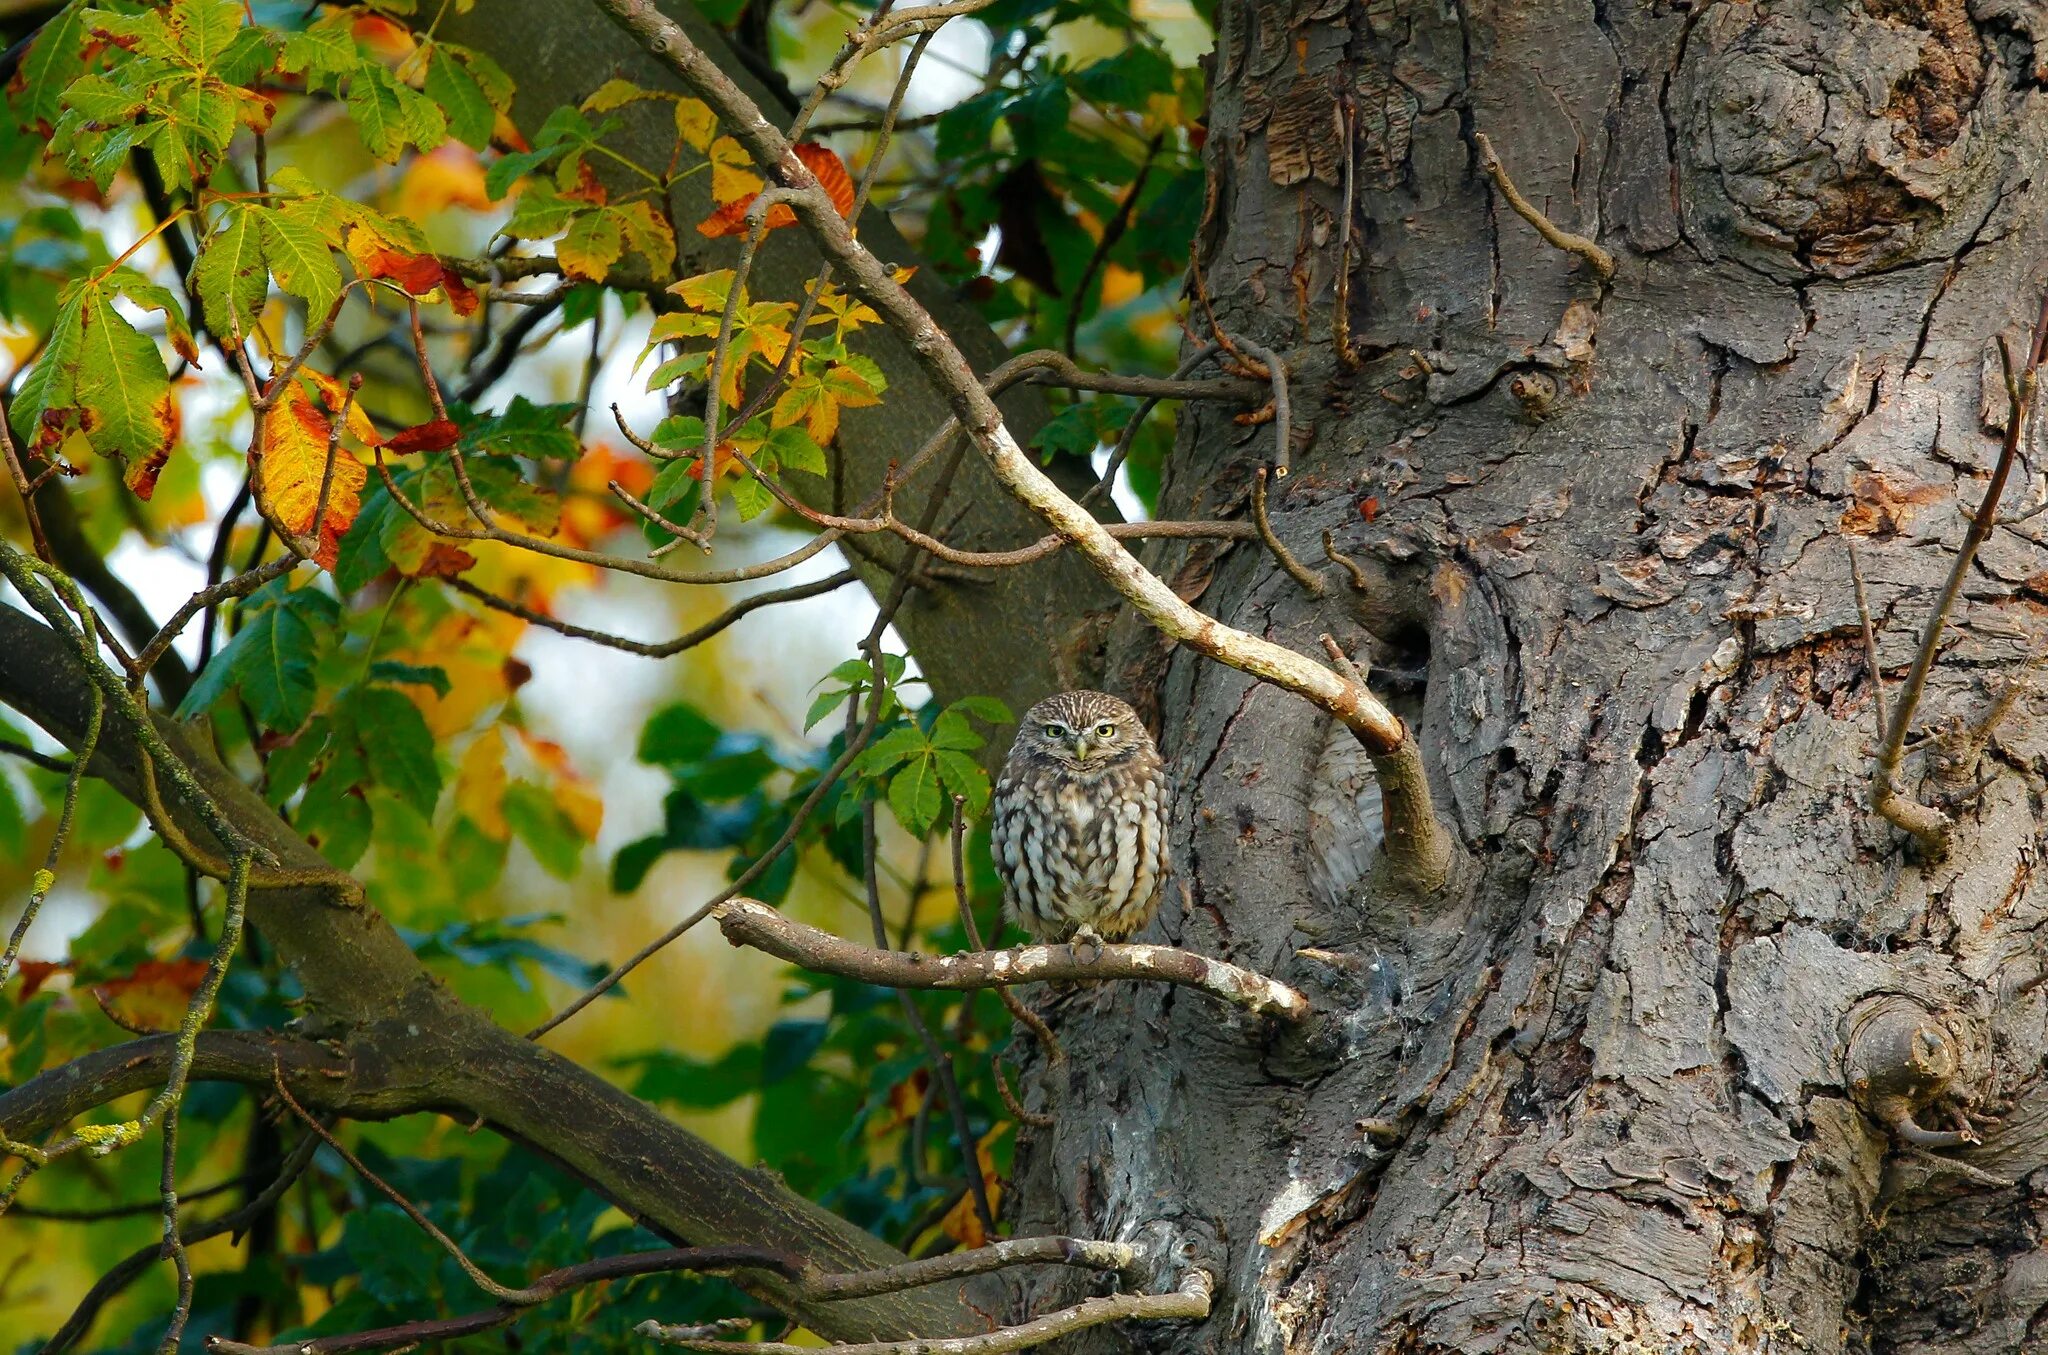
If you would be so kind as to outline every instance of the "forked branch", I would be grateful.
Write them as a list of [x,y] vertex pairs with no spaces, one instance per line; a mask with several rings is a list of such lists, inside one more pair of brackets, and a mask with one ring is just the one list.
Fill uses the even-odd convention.
[[1309,1016],[1310,1004],[1299,992],[1266,976],[1177,948],[1146,944],[1107,944],[1086,959],[1069,945],[1030,945],[1007,950],[956,953],[943,956],[868,948],[790,919],[769,906],[737,897],[721,904],[712,913],[729,944],[758,949],[803,968],[899,989],[975,990],[1054,980],[1100,981],[1137,979],[1168,982],[1197,989],[1248,1012],[1294,1022]]

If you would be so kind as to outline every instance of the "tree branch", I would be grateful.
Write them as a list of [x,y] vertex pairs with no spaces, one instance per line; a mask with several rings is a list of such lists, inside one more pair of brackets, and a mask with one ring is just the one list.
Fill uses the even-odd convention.
[[[1411,736],[1402,721],[1367,689],[1293,650],[1223,624],[1199,612],[1148,570],[1095,518],[1043,472],[1018,442],[960,351],[928,312],[857,239],[784,135],[763,116],[757,105],[649,0],[598,0],[599,4],[713,108],[723,129],[741,143],[809,226],[811,233],[854,291],[910,343],[927,378],[946,398],[956,418],[1002,486],[1050,525],[1161,633],[1193,650],[1301,696],[1341,720],[1372,754],[1393,755]],[[1419,817],[1434,821],[1425,777],[1383,787],[1389,813],[1404,821]],[[1401,796],[1413,802],[1397,807],[1390,803]]]
[[[824,1348],[831,1355],[998,1355],[1043,1345],[1075,1332],[1116,1321],[1199,1321],[1209,1316],[1214,1282],[1209,1272],[1192,1269],[1173,1292],[1162,1294],[1126,1294],[1092,1298],[1026,1322],[977,1336],[834,1345]],[[707,1339],[697,1330],[668,1328],[650,1320],[635,1329],[637,1333],[673,1346],[738,1355],[817,1355],[818,1347],[771,1342],[727,1342]]]
[[1534,228],[1544,240],[1557,248],[1586,260],[1601,281],[1609,280],[1616,272],[1616,262],[1613,255],[1588,237],[1564,230],[1553,223],[1518,190],[1484,133],[1474,133],[1474,141],[1481,165],[1511,208]]
[[1069,945],[1031,945],[1012,949],[937,956],[864,947],[795,921],[754,900],[735,898],[720,905],[713,914],[728,942],[761,950],[804,968],[894,988],[969,990],[1057,980],[1100,981],[1130,979],[1162,981],[1194,988],[1248,1012],[1298,1022],[1310,1014],[1309,1002],[1299,992],[1266,976],[1174,947],[1145,944],[1102,945],[1095,959],[1083,960]]
[[[250,890],[249,919],[306,988],[308,1022],[342,1036],[344,1056],[314,1055],[320,1046],[217,1032],[203,1033],[194,1050],[192,1077],[269,1083],[273,1058],[282,1057],[293,1092],[310,1108],[369,1118],[435,1110],[478,1122],[551,1158],[642,1224],[683,1244],[768,1246],[826,1270],[854,1270],[898,1263],[903,1257],[852,1224],[791,1192],[771,1174],[747,1170],[600,1077],[504,1029],[436,984],[383,916],[314,876],[343,879],[257,795],[216,762],[174,722],[158,717],[154,727],[236,830],[301,878],[296,883]],[[0,1097],[0,1127],[20,1142],[112,1097],[159,1084],[169,1070],[175,1039],[158,1037],[83,1057]],[[12,607],[0,606],[0,703],[18,710],[68,747],[78,748],[90,713],[89,678],[52,631]],[[814,1330],[837,1339],[871,1339],[922,1331],[973,1332],[988,1326],[957,1288],[930,1288],[827,1306],[806,1301],[775,1275],[749,1274],[743,1282]],[[140,756],[132,729],[111,720],[88,767],[132,799],[140,797]],[[204,837],[208,830],[171,786],[169,810],[187,833]]]

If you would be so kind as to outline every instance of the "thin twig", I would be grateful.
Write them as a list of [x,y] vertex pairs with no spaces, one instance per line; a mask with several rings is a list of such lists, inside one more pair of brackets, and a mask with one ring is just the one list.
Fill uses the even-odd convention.
[[1292,433],[1290,388],[1285,363],[1275,351],[1248,340],[1240,340],[1240,346],[1264,364],[1269,374],[1275,438],[1275,447],[1272,470],[1275,479],[1285,479],[1291,472]]
[[639,656],[658,659],[670,657],[708,641],[753,611],[829,593],[858,579],[852,570],[843,570],[810,582],[758,593],[742,598],[710,621],[666,642],[642,642],[573,624],[483,589],[458,575],[443,581],[449,586],[494,609],[567,636]]
[[1314,598],[1323,598],[1328,592],[1327,582],[1303,565],[1276,535],[1270,523],[1267,508],[1267,468],[1262,466],[1255,471],[1252,492],[1252,505],[1255,524],[1262,540],[1284,571]]
[[1337,550],[1334,541],[1334,533],[1326,529],[1322,535],[1322,542],[1327,559],[1343,568],[1349,577],[1350,587],[1356,591],[1369,592],[1369,579],[1356,559]]
[[1616,262],[1613,255],[1588,237],[1561,229],[1524,197],[1514,184],[1485,134],[1474,132],[1474,141],[1481,165],[1511,208],[1534,228],[1544,240],[1559,249],[1586,260],[1601,281],[1611,280],[1616,270]]
[[1883,674],[1879,661],[1875,631],[1855,543],[1845,537],[1844,542],[1849,562],[1856,604],[1859,615],[1867,676],[1871,685],[1878,744],[1881,748],[1888,734]]
[[1999,457],[1933,610],[1926,623],[1873,768],[1872,783],[1873,807],[1881,816],[1912,835],[1927,855],[1938,858],[1947,848],[1952,822],[1947,814],[1904,795],[1898,784],[1905,743],[1939,650],[1944,631],[1978,551],[1996,525],[1998,506],[2019,453],[2034,402],[2036,379],[2048,341],[2048,296],[2043,296],[2024,364],[2015,377],[2009,351],[2001,337],[2000,352],[2007,375],[2010,409]]

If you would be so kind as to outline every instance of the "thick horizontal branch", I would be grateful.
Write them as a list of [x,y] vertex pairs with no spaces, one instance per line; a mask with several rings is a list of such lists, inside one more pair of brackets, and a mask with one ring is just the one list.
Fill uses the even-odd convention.
[[1106,944],[1085,960],[1072,945],[1041,945],[939,956],[864,947],[788,918],[769,906],[745,898],[722,903],[713,915],[729,943],[758,949],[804,968],[894,988],[972,990],[1048,981],[1156,980],[1195,988],[1249,1012],[1298,1022],[1310,1014],[1309,1002],[1294,989],[1257,973],[1173,947],[1144,944]]
[[[1214,1283],[1207,1271],[1192,1270],[1173,1292],[1162,1294],[1124,1294],[1092,1298],[1034,1319],[977,1336],[831,1345],[823,1348],[827,1355],[1000,1355],[1043,1345],[1075,1332],[1117,1321],[1198,1321],[1209,1317]],[[724,1352],[728,1355],[819,1355],[819,1347],[772,1342],[750,1343],[707,1340],[698,1328],[670,1329],[649,1320],[635,1329],[637,1333],[667,1344],[689,1349]]]

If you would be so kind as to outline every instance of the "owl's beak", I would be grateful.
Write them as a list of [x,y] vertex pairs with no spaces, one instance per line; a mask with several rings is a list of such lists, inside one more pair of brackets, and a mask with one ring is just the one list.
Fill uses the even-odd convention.
[[1085,761],[1089,751],[1089,744],[1085,736],[1079,736],[1071,743],[1077,761]]

